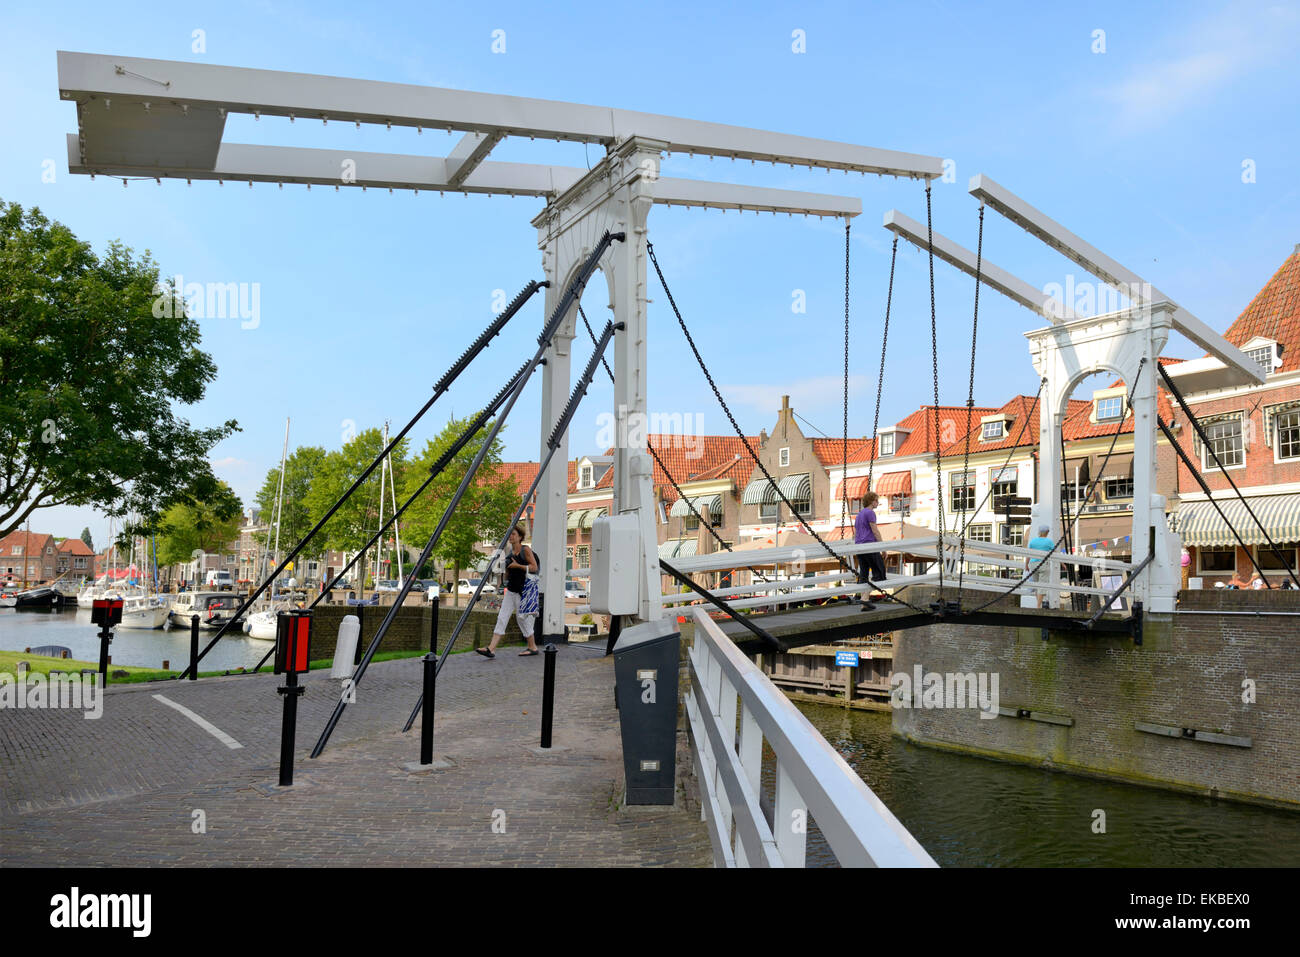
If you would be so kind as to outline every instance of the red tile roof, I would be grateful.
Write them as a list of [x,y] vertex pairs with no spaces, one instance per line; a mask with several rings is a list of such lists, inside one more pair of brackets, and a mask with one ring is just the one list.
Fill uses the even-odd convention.
[[[739,436],[684,436],[677,434],[653,434],[646,437],[677,483],[690,481],[725,466],[724,472],[730,472],[735,482],[745,482],[754,464]],[[659,491],[662,502],[674,502],[678,495],[663,470],[655,461],[653,475],[653,484]],[[757,451],[758,441],[756,436],[748,436],[748,443]]]
[[66,539],[58,545],[57,551],[60,553],[70,554],[76,556],[89,556],[93,555],[93,551],[87,546],[83,540],[78,537]]
[[[1091,438],[1113,436],[1116,432],[1115,422],[1096,423],[1089,421],[1092,412],[1093,402],[1086,401],[1068,414],[1062,428],[1062,434],[1065,441],[1074,441]],[[1157,413],[1167,423],[1173,421],[1173,408],[1168,394],[1161,389],[1157,396]],[[1128,434],[1133,432],[1133,416],[1127,413],[1119,429],[1119,434]]]
[[[877,457],[876,462],[887,462],[892,459],[934,451],[936,446],[934,423],[935,406],[923,406],[896,424],[898,428],[909,433],[897,446],[893,456]],[[965,432],[967,410],[965,406],[939,406],[939,439],[948,434],[955,440]],[[871,443],[867,440],[855,458],[850,449],[850,465],[869,461],[871,453]],[[977,422],[980,417],[998,411],[992,407],[974,407],[971,411],[972,420]]]
[[[991,441],[982,441],[982,422],[976,421],[969,434],[946,446],[939,452],[942,458],[966,456],[966,443],[970,444],[970,454],[1001,450],[1008,450],[1014,447],[1037,447],[1039,439],[1039,403],[1038,398],[1020,394],[995,411],[1011,416],[1011,420],[1002,439]],[[1092,404],[1085,400],[1070,399],[1067,406],[1067,420],[1081,409],[1087,409]],[[961,422],[964,428],[964,411]]]
[[1224,339],[1240,347],[1257,336],[1271,339],[1283,344],[1281,372],[1290,372],[1300,368],[1300,243],[1287,258],[1241,314],[1223,334]]
[[850,437],[846,444],[843,439],[812,438],[813,451],[824,467],[840,466],[843,462],[845,448],[847,444],[847,460],[850,462],[870,458],[872,439]]
[[46,546],[53,543],[51,535],[39,533],[29,533],[24,530],[15,530],[0,540],[0,555],[6,558],[19,557],[14,555],[12,550],[14,546],[22,546],[21,557],[44,555]]

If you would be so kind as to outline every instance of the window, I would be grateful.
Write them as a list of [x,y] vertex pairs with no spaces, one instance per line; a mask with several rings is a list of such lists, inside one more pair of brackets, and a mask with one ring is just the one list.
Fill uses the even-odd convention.
[[802,516],[807,516],[811,514],[812,510],[811,498],[793,498],[789,500],[796,514]]
[[590,561],[589,562],[590,549],[588,545],[580,545],[576,547],[576,563],[578,567],[585,568],[589,567]]
[[1210,450],[1217,454],[1218,460],[1225,469],[1244,465],[1244,450],[1241,413],[1235,413],[1209,423],[1205,427],[1205,433],[1209,441],[1209,447],[1203,450],[1203,468],[1208,469],[1219,468]]
[[912,495],[897,494],[888,496],[889,506],[890,510],[896,512],[909,512],[912,508]]
[[1200,571],[1205,572],[1236,572],[1236,549],[1232,547],[1204,547],[1199,550]]
[[1297,543],[1278,543],[1277,553],[1269,545],[1260,545],[1256,547],[1256,559],[1260,568],[1269,571],[1285,571],[1288,565],[1293,570],[1297,569]]
[[683,517],[683,527],[685,531],[695,531],[699,528],[700,522],[696,514],[692,512]]
[[974,472],[958,473],[951,474],[950,481],[950,510],[955,512],[973,510],[975,506]]
[[990,471],[991,495],[995,499],[999,496],[1014,496],[1018,494],[1018,467],[1007,467],[999,470],[995,469]]
[[967,527],[967,533],[965,537],[972,541],[985,542],[992,542],[992,524],[972,524]]
[[1132,498],[1134,494],[1134,480],[1130,477],[1118,479],[1109,479],[1105,481],[1105,498],[1109,500]]
[[1290,411],[1276,416],[1277,439],[1276,444],[1278,459],[1287,459],[1300,458],[1300,411]]
[[1066,483],[1061,486],[1061,499],[1066,502],[1073,503],[1083,500],[1087,497],[1088,488],[1090,483],[1086,480],[1081,480],[1077,485],[1073,483]]
[[790,463],[789,447],[779,449],[779,467],[788,467]]
[[74,567],[79,568],[83,568],[87,567],[86,561],[86,557],[76,557],[74,560]]
[[760,516],[762,520],[773,520],[776,518],[779,504],[776,500],[771,502],[763,502],[760,506]]
[[1274,351],[1274,347],[1271,343],[1267,345],[1247,350],[1244,353],[1264,368],[1266,372],[1272,372]]
[[1002,524],[1000,527],[1000,542],[1005,545],[1023,546],[1025,530],[1026,526]]
[[724,523],[724,507],[720,507],[715,514],[713,510],[709,508],[709,518],[710,526],[714,528],[722,527]]
[[593,466],[587,465],[581,467],[580,487],[585,488],[589,488],[594,485],[593,470]]
[[664,503],[661,501],[657,503],[658,516],[660,524],[668,525],[668,515]]
[[1005,434],[1004,428],[1005,424],[1004,420],[996,420],[998,421],[984,422],[982,425],[982,440],[990,440],[1003,438]]
[[892,456],[895,452],[895,446],[896,436],[893,432],[880,435],[878,453],[881,456]]
[[12,555],[23,555],[22,546],[16,545],[12,547]]
[[1122,396],[1112,396],[1097,399],[1095,404],[1096,418],[1098,422],[1119,420],[1123,417],[1124,409],[1124,400]]

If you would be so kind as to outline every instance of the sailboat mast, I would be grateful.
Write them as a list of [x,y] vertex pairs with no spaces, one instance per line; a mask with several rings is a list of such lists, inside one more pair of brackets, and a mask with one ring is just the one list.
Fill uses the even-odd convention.
[[282,452],[275,514],[274,518],[275,524],[275,541],[274,550],[275,564],[279,564],[279,540],[285,471],[290,424],[290,419],[286,416],[286,426]]

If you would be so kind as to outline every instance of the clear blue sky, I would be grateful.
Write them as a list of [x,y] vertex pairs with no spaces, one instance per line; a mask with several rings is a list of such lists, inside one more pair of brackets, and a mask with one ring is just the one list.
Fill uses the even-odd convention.
[[[490,317],[494,289],[512,296],[529,278],[542,278],[532,218],[541,200],[351,192],[296,187],[96,181],[67,174],[63,137],[76,128],[73,106],[58,100],[55,51],[62,49],[337,75],[558,99],[684,116],[941,156],[956,161],[956,184],[935,184],[935,228],[973,249],[978,207],[964,189],[971,174],[988,174],[1143,276],[1220,331],[1226,327],[1300,240],[1300,8],[1284,3],[1097,4],[1086,12],[1039,4],[754,4],[745,7],[685,3],[570,6],[233,2],[215,4],[50,3],[7,12],[0,57],[5,96],[0,102],[0,198],[42,208],[100,250],[115,237],[192,281],[259,283],[261,318],[255,330],[228,319],[203,320],[203,343],[221,369],[203,402],[184,413],[197,424],[236,418],[244,430],[213,450],[214,467],[247,502],[278,459],[286,415],[293,418],[291,443],[339,447],[345,422],[401,425],[427,397],[431,385]],[[651,238],[699,343],[747,432],[770,426],[784,393],[800,414],[833,435],[841,428],[843,236],[840,223],[655,208]],[[879,219],[891,206],[924,220],[924,193],[918,183],[672,157],[663,173],[861,195],[865,213],[854,222],[852,434],[871,428],[889,243]],[[926,259],[901,250],[881,422],[893,422],[931,397]],[[652,278],[650,409],[692,416],[710,434],[727,427]],[[977,403],[991,406],[1036,387],[1022,332],[1037,325],[1030,314],[987,290],[981,298]],[[443,154],[454,141],[441,134],[234,118],[227,139]],[[492,394],[532,343],[542,319],[540,298],[415,432],[418,445],[454,412],[464,415]],[[942,402],[964,402],[969,355],[972,280],[936,264]],[[1080,270],[993,214],[985,230],[985,257],[1040,287]],[[505,434],[508,458],[537,459],[539,382],[531,387]],[[493,158],[585,165],[599,149],[521,141],[500,146]],[[596,452],[596,415],[610,408],[610,389],[598,379],[571,431],[571,453]],[[85,509],[45,511],[33,527],[73,536],[90,523],[100,545],[107,525]],[[603,321],[605,289],[598,279],[587,297],[588,314]],[[807,292],[807,314],[790,311],[795,289]],[[492,31],[505,30],[506,53],[492,53]],[[806,53],[791,52],[795,29],[806,34]],[[1200,354],[1181,338],[1166,353]],[[205,53],[192,52],[194,30],[204,30]],[[1105,53],[1093,53],[1095,30],[1105,30]],[[1242,182],[1245,160],[1254,160],[1256,182]],[[41,181],[47,159],[55,160],[55,183]]]

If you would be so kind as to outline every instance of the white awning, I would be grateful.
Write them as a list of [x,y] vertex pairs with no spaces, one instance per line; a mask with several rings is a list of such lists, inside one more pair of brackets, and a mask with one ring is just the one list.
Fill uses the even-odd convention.
[[[717,517],[721,515],[722,509],[722,497],[720,493],[710,496],[693,497],[688,500],[697,512],[703,514],[706,507],[709,511],[710,517]],[[683,517],[691,514],[687,499],[681,497],[671,506],[670,515],[679,517]]]

